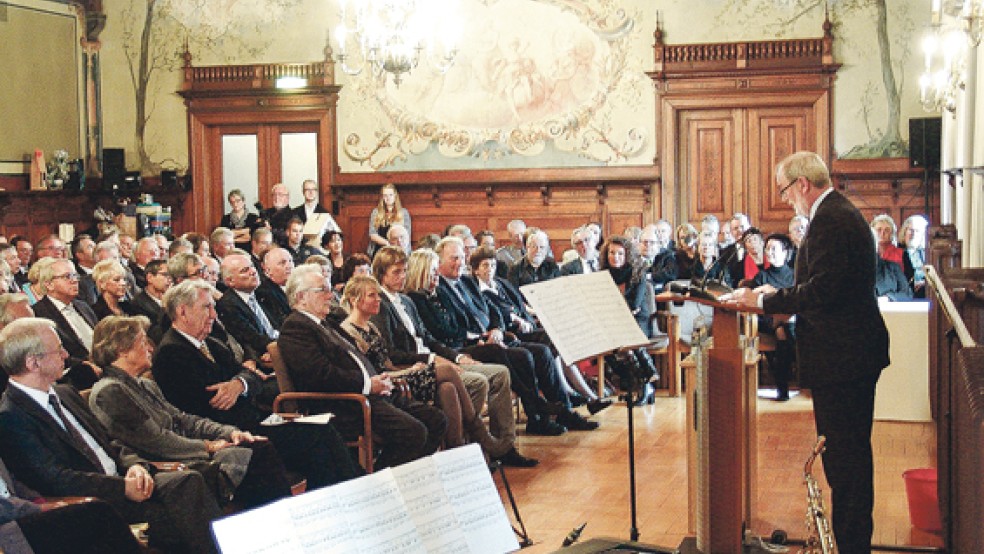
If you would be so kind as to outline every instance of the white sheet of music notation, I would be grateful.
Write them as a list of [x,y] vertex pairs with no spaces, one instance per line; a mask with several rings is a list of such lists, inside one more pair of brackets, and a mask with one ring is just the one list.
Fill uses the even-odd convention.
[[588,358],[624,346],[645,344],[648,340],[633,317],[622,295],[607,271],[576,275],[571,275],[520,287],[545,329],[565,360],[571,362]]
[[496,554],[519,549],[518,544],[479,447],[470,445],[436,454],[405,465],[309,492],[212,522],[212,531],[222,554],[270,554],[371,552],[375,554],[437,553],[442,554]]

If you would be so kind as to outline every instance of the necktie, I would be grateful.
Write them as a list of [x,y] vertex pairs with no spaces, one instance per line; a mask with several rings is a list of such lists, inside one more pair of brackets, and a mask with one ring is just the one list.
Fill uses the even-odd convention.
[[215,363],[215,360],[208,348],[207,344],[203,341],[199,347],[200,352],[211,362]]
[[59,419],[61,424],[71,437],[77,448],[85,455],[87,459],[97,467],[105,470],[96,453],[92,450],[80,432],[66,417],[62,409],[57,395],[53,394],[49,394],[49,403]]
[[93,338],[93,329],[75,308],[72,304],[68,304],[62,312],[68,322],[86,349],[91,351]]
[[247,303],[250,308],[256,317],[264,334],[273,339],[278,338],[279,333],[275,330],[253,294],[248,297]]
[[597,260],[593,259],[587,261],[588,264],[589,272],[596,272],[597,270]]
[[465,307],[469,317],[477,322],[481,329],[480,332],[484,333],[489,327],[490,321],[487,315],[475,305],[460,279],[455,283],[454,287],[458,295]]

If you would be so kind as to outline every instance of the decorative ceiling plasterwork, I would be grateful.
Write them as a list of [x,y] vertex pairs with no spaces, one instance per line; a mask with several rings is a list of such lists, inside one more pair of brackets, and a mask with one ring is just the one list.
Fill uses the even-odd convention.
[[612,0],[462,0],[460,7],[464,20],[459,58],[445,76],[419,68],[399,87],[365,72],[349,86],[355,92],[355,108],[380,113],[375,129],[361,129],[347,135],[342,147],[347,158],[376,171],[425,152],[433,145],[441,155],[450,158],[472,157],[479,161],[518,155],[526,157],[541,155],[550,143],[559,152],[571,153],[600,164],[627,160],[642,150],[649,136],[632,116],[632,106],[645,101],[650,93],[639,71],[629,71],[629,42],[636,20]]

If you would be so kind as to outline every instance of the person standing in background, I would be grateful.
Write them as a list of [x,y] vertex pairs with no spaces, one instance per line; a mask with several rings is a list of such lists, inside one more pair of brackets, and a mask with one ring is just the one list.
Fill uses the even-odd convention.
[[378,206],[371,211],[369,225],[369,236],[370,242],[368,252],[370,259],[374,257],[376,250],[389,245],[387,234],[391,225],[400,224],[406,229],[408,236],[412,236],[410,214],[401,204],[397,190],[393,184],[389,183],[382,187]]

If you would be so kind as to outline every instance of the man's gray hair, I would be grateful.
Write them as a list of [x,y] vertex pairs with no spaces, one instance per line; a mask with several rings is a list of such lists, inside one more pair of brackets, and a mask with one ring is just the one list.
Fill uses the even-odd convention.
[[26,360],[28,356],[39,356],[45,354],[41,338],[42,332],[46,327],[54,331],[56,326],[53,321],[43,318],[31,317],[29,318],[22,318],[12,322],[0,331],[0,366],[11,376],[20,375],[26,371]]
[[233,237],[233,232],[228,228],[219,226],[213,230],[209,237],[209,242],[214,243],[219,242],[221,239]]
[[109,252],[116,251],[116,257],[119,257],[120,253],[119,245],[115,242],[107,239],[102,241],[95,245],[93,252],[93,256],[96,257],[102,252]]
[[146,236],[137,240],[131,252],[131,261],[136,261],[137,253],[143,245],[152,244],[150,245],[159,246],[155,237],[153,236]]
[[526,245],[528,249],[531,243],[539,237],[543,237],[544,240],[546,240],[549,246],[549,237],[546,232],[540,229],[536,229],[529,233],[526,239]]
[[16,319],[10,308],[13,305],[20,303],[29,303],[29,299],[27,295],[23,293],[4,293],[0,295],[0,328],[2,328]]
[[291,308],[295,308],[300,299],[300,295],[307,290],[307,275],[315,274],[324,280],[324,274],[321,266],[312,264],[304,264],[295,268],[292,272],[287,281],[286,288],[286,294]]
[[392,224],[388,231],[386,236],[387,240],[392,240],[392,236],[395,234],[394,232],[401,229],[405,231],[406,227],[401,224],[396,223]]
[[189,279],[171,287],[165,293],[163,297],[162,302],[166,312],[173,322],[176,318],[177,308],[181,306],[190,306],[197,302],[201,291],[205,291],[210,294],[215,290],[209,282],[198,279],[193,280]]
[[434,250],[440,257],[444,250],[450,246],[450,245],[455,244],[464,249],[464,244],[461,238],[454,236],[449,235],[449,236],[443,238],[435,245]]
[[828,168],[818,154],[808,151],[799,151],[784,158],[777,166],[776,175],[783,177],[788,182],[804,176],[816,189],[823,189],[830,185],[830,177]]
[[169,258],[167,265],[168,271],[174,281],[176,282],[182,279],[186,279],[190,276],[188,273],[188,266],[193,262],[204,267],[204,263],[199,255],[192,253],[181,253]]

